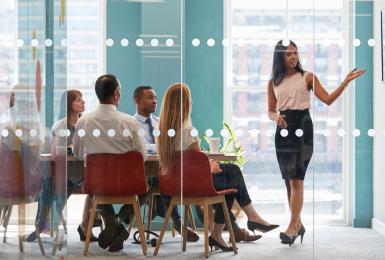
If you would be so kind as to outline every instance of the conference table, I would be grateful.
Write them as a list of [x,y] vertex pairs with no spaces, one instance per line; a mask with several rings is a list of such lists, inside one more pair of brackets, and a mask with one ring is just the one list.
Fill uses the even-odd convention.
[[[67,155],[67,178],[74,177],[84,177],[84,162],[78,159],[72,155]],[[145,162],[145,172],[147,177],[157,176],[159,172],[159,158],[157,154],[148,154],[147,160]],[[213,154],[209,153],[205,153],[209,159],[213,159],[219,162],[228,161],[237,161],[237,156],[233,154],[227,154],[219,153]],[[41,162],[46,163],[52,163],[51,154],[41,154],[40,157]]]

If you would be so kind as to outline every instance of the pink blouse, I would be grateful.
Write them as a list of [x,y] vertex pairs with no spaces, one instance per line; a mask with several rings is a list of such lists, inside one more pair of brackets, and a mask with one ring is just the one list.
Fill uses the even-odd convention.
[[[299,71],[297,73],[289,77],[285,77],[282,81],[278,86],[273,86],[274,93],[277,100],[277,104],[276,111],[284,111],[288,109],[293,110],[302,110],[311,108],[310,93],[307,87],[306,81],[307,71],[302,75]],[[278,115],[269,113],[269,118],[275,121]]]

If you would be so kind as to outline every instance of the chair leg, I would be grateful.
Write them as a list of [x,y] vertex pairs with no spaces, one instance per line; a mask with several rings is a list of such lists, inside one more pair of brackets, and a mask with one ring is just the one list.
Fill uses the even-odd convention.
[[198,231],[197,230],[195,222],[192,210],[191,205],[189,207],[189,214],[192,227],[194,231]]
[[94,223],[94,220],[96,212],[96,208],[97,204],[96,197],[94,197],[92,201],[92,204],[91,213],[89,218],[87,232],[86,239],[84,247],[84,256],[88,256],[88,250],[90,242],[92,232],[92,228]]
[[205,257],[208,258],[209,254],[208,248],[209,246],[208,240],[209,222],[209,207],[207,201],[205,201],[204,204],[204,239],[205,253]]
[[[149,199],[148,208],[147,225],[147,230],[150,231],[151,231],[152,217],[153,211],[154,197],[152,192],[150,192],[148,196],[149,196],[148,199]],[[148,240],[150,235],[151,234],[147,233],[146,238]]]
[[42,255],[45,256],[45,252],[41,238],[39,229],[38,229],[36,225],[35,229],[36,235],[38,242],[40,250]]
[[137,222],[138,229],[139,231],[143,255],[147,255],[147,242],[145,238],[143,222],[140,214],[139,205],[138,199],[136,197],[136,201],[133,204],[134,211]]
[[55,256],[57,251],[59,247],[59,230],[60,229],[56,230],[56,233],[55,238],[53,244],[52,255]]
[[128,232],[130,235],[132,227],[132,226],[135,221],[135,215],[132,220],[130,218],[130,224],[128,226]]
[[230,219],[227,206],[226,203],[225,199],[223,196],[222,206],[225,218],[228,231],[230,235],[230,240],[233,248],[234,254],[236,254],[238,253],[237,249],[234,235],[233,230]]
[[20,252],[23,252],[23,242],[25,230],[25,204],[21,204],[20,203],[18,212],[19,236],[19,248]]
[[67,228],[65,219],[63,213],[61,215],[61,219],[63,227],[65,234],[67,234]]
[[166,215],[164,221],[159,237],[157,241],[157,244],[154,253],[154,255],[155,257],[158,253],[160,246],[161,243],[164,235],[167,228],[167,225],[169,220],[171,216],[172,210],[175,204],[174,201],[174,199],[171,200],[171,201]]
[[185,205],[184,208],[184,212],[183,233],[182,232],[183,246],[182,251],[184,252],[186,251],[187,237],[187,227],[188,225],[189,205]]
[[208,206],[209,212],[208,210],[209,218],[209,230],[212,231],[213,227],[214,220],[213,209],[212,205],[210,205]]
[[7,208],[6,209],[3,216],[3,223],[2,223],[4,227],[4,232],[3,243],[6,243],[6,234],[8,227],[9,221],[11,216],[13,205],[9,205],[5,207]]

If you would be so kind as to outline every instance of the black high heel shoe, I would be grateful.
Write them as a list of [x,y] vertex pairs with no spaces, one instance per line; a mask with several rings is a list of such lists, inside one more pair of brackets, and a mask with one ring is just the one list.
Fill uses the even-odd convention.
[[298,234],[293,234],[295,235],[290,236],[283,232],[281,232],[280,235],[281,243],[284,244],[289,244],[290,247],[295,241],[298,236]]
[[301,238],[301,243],[302,245],[304,235],[306,231],[303,225],[302,225],[300,229],[299,229],[297,233],[299,237],[300,235]]
[[[77,229],[77,230],[79,234],[81,242],[82,241],[86,241],[86,235],[81,228],[80,225],[79,225]],[[97,236],[96,238],[91,232],[91,235],[90,242],[97,242],[98,240]]]
[[264,233],[268,232],[279,227],[279,225],[269,224],[271,225],[265,225],[252,221],[248,221],[247,224],[248,229],[254,233],[255,235],[255,231],[253,230],[257,230]]
[[224,246],[221,244],[216,240],[210,236],[209,237],[209,244],[211,251],[213,251],[212,247],[218,248],[225,252],[233,251],[233,248],[228,246]]

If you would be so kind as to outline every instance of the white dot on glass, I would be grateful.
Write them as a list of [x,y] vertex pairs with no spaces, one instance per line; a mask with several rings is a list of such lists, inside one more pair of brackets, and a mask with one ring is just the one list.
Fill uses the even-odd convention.
[[353,135],[356,137],[360,136],[360,130],[359,129],[355,129],[354,131],[353,129]]
[[282,42],[282,44],[284,47],[288,47],[290,45],[290,41],[288,39],[284,39]]
[[205,133],[207,137],[211,137],[213,134],[213,130],[211,129],[207,129],[205,132]]
[[157,47],[159,44],[159,40],[157,39],[152,39],[150,43],[152,45],[150,46]]
[[193,137],[197,137],[198,135],[198,130],[197,129],[193,129],[190,131],[190,135]]
[[92,131],[94,137],[99,137],[100,135],[100,130],[98,129],[94,129],[93,132]]
[[71,134],[70,130],[68,129],[66,129],[66,135],[68,138]]
[[145,134],[145,130],[141,128],[141,129],[138,130],[138,135],[140,136],[144,136]]
[[281,129],[280,134],[282,137],[287,137],[288,135],[288,130],[286,129]]
[[356,47],[360,46],[361,42],[360,39],[357,38],[353,40],[353,45]]
[[174,44],[174,40],[170,38],[168,39],[167,39],[165,43],[167,47],[172,47]]
[[109,129],[107,132],[108,136],[110,137],[114,137],[116,133],[117,132],[113,129]]
[[375,130],[373,129],[369,129],[367,134],[368,134],[369,137],[374,137],[375,135]]
[[346,133],[344,129],[338,129],[337,131],[337,135],[341,137],[345,136]]
[[31,45],[34,47],[37,47],[39,43],[40,42],[36,39],[32,39],[31,41]]
[[86,133],[84,129],[79,129],[77,134],[78,134],[79,137],[84,137]]
[[226,137],[227,135],[227,131],[224,129],[223,128],[220,132],[220,134],[222,137]]
[[215,40],[211,38],[207,40],[207,44],[209,47],[213,47],[215,44]]
[[66,129],[59,129],[58,133],[59,137],[65,137],[67,134]]
[[24,41],[22,39],[18,39],[17,41],[17,45],[18,47],[22,47],[24,45]]
[[302,137],[303,135],[303,130],[302,129],[298,129],[295,131],[295,135],[298,137]]
[[375,40],[373,39],[369,39],[368,41],[368,45],[371,47],[375,46]]
[[113,46],[114,42],[113,40],[109,38],[109,39],[106,40],[106,46],[110,47]]
[[192,45],[196,47],[200,45],[200,40],[196,38],[195,37],[192,41]]
[[322,132],[325,137],[326,137],[330,136],[330,130],[328,129],[324,129]]
[[67,39],[64,38],[63,40],[62,38],[60,42],[61,46],[66,47],[67,45]]
[[9,131],[7,129],[3,129],[1,132],[2,137],[7,137],[9,135]]
[[236,136],[239,137],[243,136],[244,133],[242,129],[239,129],[235,131]]
[[154,137],[158,137],[160,134],[160,130],[158,129],[154,129],[153,132]]
[[136,40],[136,44],[139,48],[140,47],[144,45],[144,40],[139,38],[139,39]]
[[227,47],[229,43],[229,40],[226,38],[222,40],[222,45],[225,47]]
[[174,137],[175,135],[176,134],[174,129],[169,129],[167,132],[168,136],[170,137]]
[[48,47],[52,46],[53,45],[53,41],[50,39],[46,39],[45,42],[45,46]]
[[126,47],[127,47],[129,43],[128,39],[122,39],[121,42],[121,46]]
[[124,137],[127,137],[131,135],[131,133],[129,129],[124,129],[122,133]]
[[15,132],[15,134],[17,137],[21,137],[23,135],[23,131],[21,129],[17,129]]

